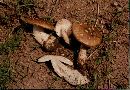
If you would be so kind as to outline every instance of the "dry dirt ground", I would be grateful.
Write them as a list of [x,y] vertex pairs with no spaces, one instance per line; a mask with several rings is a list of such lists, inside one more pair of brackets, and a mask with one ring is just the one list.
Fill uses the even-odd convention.
[[[43,88],[50,89],[54,88],[55,89],[84,89],[82,88],[89,89],[107,89],[124,88],[124,89],[128,88],[128,46],[129,48],[128,39],[129,34],[128,29],[128,0],[32,0],[0,0],[0,88],[17,89],[39,89]],[[96,47],[96,52],[98,54],[93,54],[91,58],[87,60],[85,65],[83,67],[75,66],[82,74],[87,76],[91,82],[85,85],[73,86],[68,83],[63,79],[58,76],[54,71],[50,63],[37,63],[36,60],[42,56],[49,54],[52,55],[61,55],[73,61],[76,60],[79,46],[75,47],[79,42],[73,42],[73,37],[71,41],[73,45],[66,47],[60,41],[58,46],[54,51],[50,52],[44,50],[36,41],[33,37],[32,32],[32,26],[24,23],[20,20],[20,16],[26,16],[33,17],[37,17],[45,19],[53,19],[57,21],[63,18],[65,18],[73,22],[79,21],[84,22],[91,24],[95,24],[96,20],[98,20],[96,25],[98,29],[99,28],[103,35],[103,39],[101,45],[98,47]],[[88,57],[95,49],[95,48],[87,48]],[[98,5],[99,7],[99,13],[98,10]]]

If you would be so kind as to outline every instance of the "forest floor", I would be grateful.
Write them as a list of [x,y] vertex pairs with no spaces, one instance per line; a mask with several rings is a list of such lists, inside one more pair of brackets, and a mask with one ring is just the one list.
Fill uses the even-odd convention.
[[[103,89],[128,88],[128,47],[129,49],[128,38],[129,33],[128,30],[128,0],[11,0],[13,1],[7,0],[0,0],[0,88],[17,89],[42,89],[40,88],[49,89]],[[103,34],[101,46],[96,48],[98,55],[97,57],[93,55],[91,59],[87,60],[85,66],[82,68],[77,66],[77,68],[83,75],[87,75],[90,81],[88,84],[75,86],[71,85],[62,78],[59,77],[53,70],[49,63],[37,63],[36,60],[42,56],[47,55],[60,55],[65,57],[73,61],[75,56],[73,50],[73,46],[69,47],[65,47],[61,42],[55,50],[51,52],[45,51],[41,46],[33,37],[32,32],[32,26],[23,24],[23,23],[20,17],[27,15],[30,17],[35,17],[42,18],[47,20],[49,19],[53,19],[57,21],[63,18],[65,18],[73,22],[80,21],[78,22],[93,24],[98,20],[97,24],[96,22],[97,29],[98,27]],[[88,48],[87,53],[90,55],[95,49],[95,48]]]

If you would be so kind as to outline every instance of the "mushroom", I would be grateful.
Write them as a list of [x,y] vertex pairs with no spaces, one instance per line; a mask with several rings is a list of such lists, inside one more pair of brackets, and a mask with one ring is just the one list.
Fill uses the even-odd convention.
[[24,18],[26,17],[21,17],[21,19],[27,23],[32,24],[33,24],[33,33],[34,37],[46,50],[51,51],[55,49],[56,46],[57,48],[58,40],[58,39],[52,35],[45,33],[44,30],[47,29],[54,31],[54,27],[53,24],[43,20],[39,19],[27,18],[28,17]]
[[101,42],[101,37],[100,33],[96,27],[93,27],[89,25],[81,23],[74,23],[72,27],[73,33],[73,34],[77,40],[85,45],[85,46],[90,47],[94,47],[100,44]]
[[64,37],[62,38],[66,41],[65,42],[69,44],[70,43],[69,40],[69,36],[72,32],[71,27],[72,27],[72,23],[68,20],[66,19],[62,19],[57,22],[54,30],[56,31],[56,34],[60,37]]
[[78,58],[78,63],[82,66],[85,64],[86,60],[87,58],[88,60],[86,49],[84,46],[91,47],[95,47],[101,43],[101,35],[97,28],[87,24],[79,23],[74,23],[72,27],[73,28],[72,31],[73,29],[73,34],[77,40],[83,44],[84,45],[81,45]]
[[61,77],[62,77],[68,82],[73,85],[82,85],[88,83],[89,81],[86,76],[83,76],[80,72],[79,74],[78,70],[73,69],[70,67],[66,65],[71,65],[72,67],[73,64],[70,60],[62,56],[48,55],[46,55],[44,56],[39,59],[38,58],[38,62],[42,62],[51,61],[53,67],[55,72]]

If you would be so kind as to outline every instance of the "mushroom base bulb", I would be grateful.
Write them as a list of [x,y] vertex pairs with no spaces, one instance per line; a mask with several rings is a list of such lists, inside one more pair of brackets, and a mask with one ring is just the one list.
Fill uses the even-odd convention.
[[80,48],[79,54],[78,57],[78,63],[83,66],[86,62],[87,56],[87,54],[86,49]]
[[33,34],[35,39],[48,51],[52,51],[57,47],[58,43],[58,39],[52,35],[48,34],[44,32],[43,28],[39,27],[34,25],[33,30]]
[[54,51],[57,47],[59,42],[57,38],[53,36],[49,36],[51,37],[45,42],[43,46],[44,46],[47,51]]

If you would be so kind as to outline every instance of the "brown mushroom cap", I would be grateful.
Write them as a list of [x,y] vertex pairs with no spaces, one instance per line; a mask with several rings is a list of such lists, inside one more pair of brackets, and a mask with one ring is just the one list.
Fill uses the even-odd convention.
[[93,27],[89,25],[85,24],[74,23],[72,27],[73,33],[76,39],[85,45],[85,46],[94,47],[100,44],[101,42],[101,37],[102,37],[100,33],[97,28],[93,26]]
[[32,18],[26,18],[28,17],[24,18],[26,17],[21,17],[21,19],[27,23],[35,25],[40,26],[47,29],[52,30],[54,30],[54,28],[53,24],[48,22],[41,19],[36,18],[38,19],[34,18],[36,19]]

